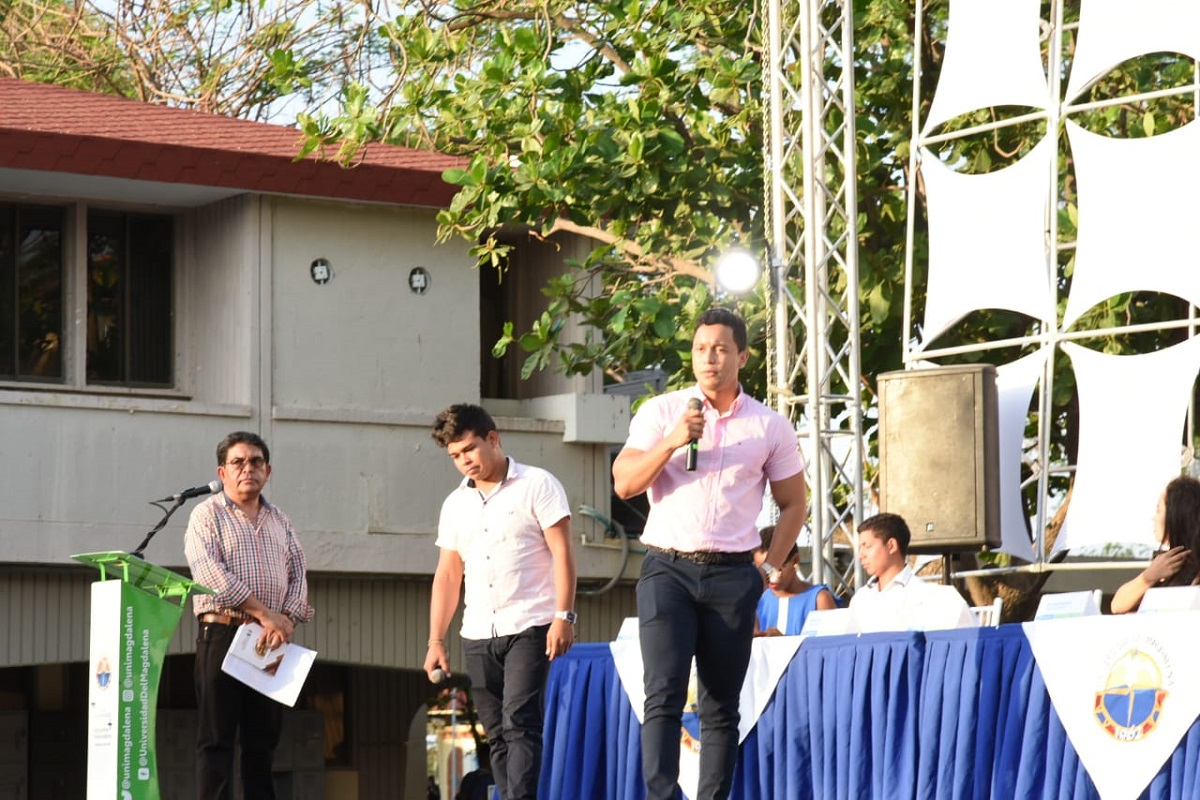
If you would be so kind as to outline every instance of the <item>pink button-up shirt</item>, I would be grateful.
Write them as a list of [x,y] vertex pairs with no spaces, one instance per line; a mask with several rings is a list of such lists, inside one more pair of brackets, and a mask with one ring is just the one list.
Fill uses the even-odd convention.
[[743,552],[758,548],[761,542],[756,523],[764,499],[767,482],[787,479],[804,471],[795,433],[787,418],[740,392],[727,413],[719,414],[696,387],[651,398],[639,410],[632,421],[626,447],[642,451],[653,449],[677,424],[692,397],[704,402],[705,428],[699,443],[696,471],[686,471],[686,447],[676,451],[649,488],[650,512],[641,540],[644,544],[683,551]]

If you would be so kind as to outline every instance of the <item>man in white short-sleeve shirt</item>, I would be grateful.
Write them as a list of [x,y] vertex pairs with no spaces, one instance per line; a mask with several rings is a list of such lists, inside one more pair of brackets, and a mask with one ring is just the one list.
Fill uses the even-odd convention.
[[864,520],[859,527],[859,558],[870,579],[851,599],[850,607],[861,632],[901,630],[933,630],[977,625],[966,602],[953,586],[928,583],[916,576],[907,562],[911,533],[904,519],[893,513],[882,513]]
[[547,471],[515,462],[502,452],[498,430],[491,416],[478,405],[456,404],[438,414],[432,436],[446,450],[464,479],[443,503],[438,528],[439,559],[433,580],[430,615],[430,638],[424,667],[432,680],[435,669],[451,672],[444,639],[465,581],[465,602],[461,631],[464,659],[479,717],[489,738],[492,773],[504,800],[535,800],[541,764],[544,691],[550,660],[567,652],[574,641],[576,572],[571,536],[569,501],[560,482]]

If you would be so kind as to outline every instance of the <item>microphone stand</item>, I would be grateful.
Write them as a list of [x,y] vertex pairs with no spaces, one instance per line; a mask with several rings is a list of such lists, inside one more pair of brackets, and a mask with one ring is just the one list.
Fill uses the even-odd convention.
[[153,528],[145,535],[145,537],[135,550],[130,553],[131,556],[142,559],[144,550],[150,541],[166,524],[170,518],[186,501],[185,499],[178,499],[171,508],[167,509],[154,500],[149,503],[166,512],[165,514]]

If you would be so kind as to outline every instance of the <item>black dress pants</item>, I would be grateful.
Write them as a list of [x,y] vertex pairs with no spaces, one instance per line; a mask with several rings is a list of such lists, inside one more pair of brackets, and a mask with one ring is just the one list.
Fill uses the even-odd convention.
[[549,668],[546,646],[547,624],[526,629],[518,634],[483,640],[463,640],[464,662],[472,684],[472,693],[476,708],[489,740],[492,772],[502,800],[536,800],[542,760],[545,686]]
[[641,734],[643,773],[647,788],[647,800],[672,800],[678,796],[681,726],[693,656],[696,662],[698,712],[701,734],[697,800],[724,800],[729,796],[737,754],[740,693],[751,655],[755,610],[763,587],[761,575],[753,564],[701,565],[673,556],[651,552],[646,555],[636,590],[645,695],[644,716]]
[[237,630],[237,625],[201,622],[197,639],[194,679],[199,721],[197,740],[197,795],[200,800],[233,800],[234,752],[235,742],[240,734],[241,755],[240,767],[244,800],[275,800],[272,772],[273,755],[280,736],[283,706],[222,672],[221,666]]

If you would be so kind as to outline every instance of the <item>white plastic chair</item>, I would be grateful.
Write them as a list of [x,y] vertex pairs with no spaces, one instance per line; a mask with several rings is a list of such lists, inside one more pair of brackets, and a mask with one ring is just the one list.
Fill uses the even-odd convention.
[[970,609],[977,622],[980,627],[997,627],[1000,625],[1003,602],[1001,598],[997,596],[991,604],[983,606],[974,606]]

